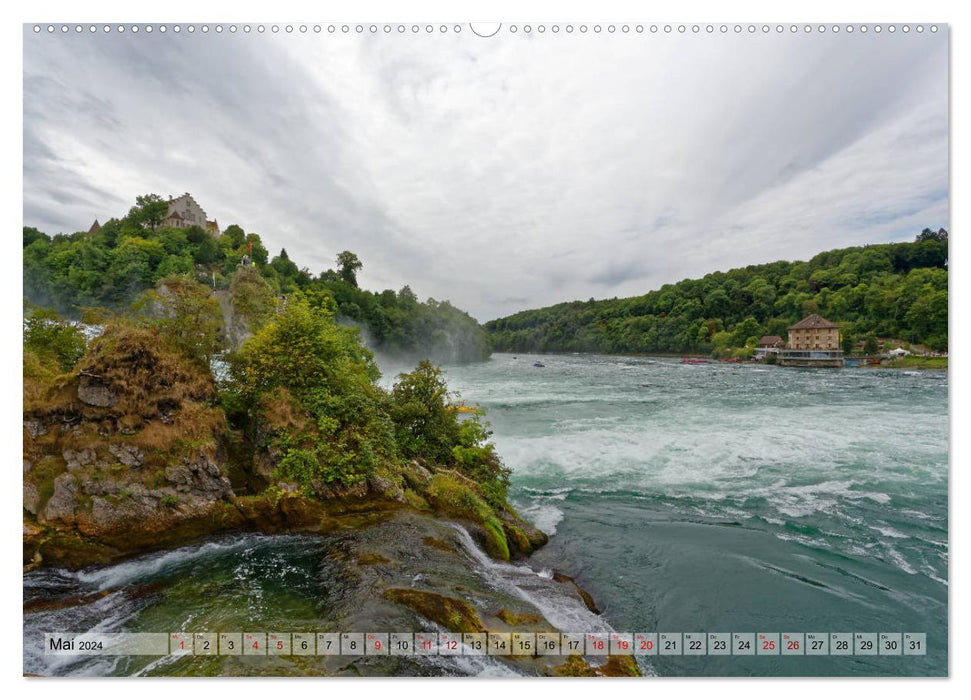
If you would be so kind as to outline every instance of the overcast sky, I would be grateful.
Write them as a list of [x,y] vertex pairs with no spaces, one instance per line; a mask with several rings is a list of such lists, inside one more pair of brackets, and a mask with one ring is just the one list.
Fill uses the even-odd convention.
[[137,194],[191,192],[210,217],[260,234],[273,255],[283,246],[297,263],[319,274],[346,248],[363,259],[362,286],[376,290],[410,285],[421,298],[447,299],[482,320],[559,301],[632,295],[708,272],[781,259],[804,259],[832,247],[912,239],[922,228],[948,227],[948,65],[946,33],[736,35],[508,33],[484,40],[464,26],[462,33],[375,36],[218,34],[39,34],[24,29],[24,222],[49,233],[70,232],[127,212]]

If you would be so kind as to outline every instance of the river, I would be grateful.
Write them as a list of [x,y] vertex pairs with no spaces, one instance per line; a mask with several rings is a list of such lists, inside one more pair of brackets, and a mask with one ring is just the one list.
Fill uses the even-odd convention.
[[[536,356],[498,354],[486,362],[445,368],[450,386],[467,402],[486,409],[498,450],[512,473],[511,500],[552,539],[524,565],[491,564],[464,534],[472,583],[532,601],[560,626],[638,632],[926,632],[927,656],[657,656],[646,660],[643,671],[663,675],[943,675],[947,673],[948,577],[948,388],[946,372],[871,369],[815,370],[728,364],[681,365],[676,359],[568,355]],[[51,657],[39,653],[43,631],[170,631],[212,629],[287,630],[318,627],[331,619],[343,596],[328,537],[231,534],[116,565],[77,572],[46,570],[25,574],[25,672],[57,675],[208,674],[249,672],[232,657],[193,661],[136,657]],[[604,613],[598,619],[539,586],[552,570],[568,572],[593,595]],[[416,665],[409,673],[506,675],[515,672],[501,664],[437,660]],[[320,671],[295,659],[264,671],[291,675]],[[394,368],[386,367],[385,382],[393,381]]]
[[724,364],[687,365],[669,358],[568,355],[538,356],[498,354],[486,363],[448,368],[448,382],[468,402],[486,409],[499,452],[513,472],[512,500],[553,538],[532,560],[534,566],[553,565],[573,573],[603,607],[607,622],[617,630],[689,632],[926,632],[927,656],[724,657],[660,656],[650,661],[660,675],[943,675],[947,673],[948,576],[948,373],[864,368],[806,369]]

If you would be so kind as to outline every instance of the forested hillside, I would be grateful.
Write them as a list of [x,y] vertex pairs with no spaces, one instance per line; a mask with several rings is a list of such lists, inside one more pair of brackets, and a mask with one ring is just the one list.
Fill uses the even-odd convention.
[[818,313],[840,325],[845,350],[859,341],[879,337],[899,338],[937,350],[948,348],[948,233],[926,229],[913,242],[852,247],[820,253],[807,262],[777,262],[712,273],[698,279],[687,279],[634,298],[567,302],[540,309],[524,311],[486,323],[494,351],[568,351],[622,353],[711,353],[720,356],[743,353],[763,335],[786,335],[786,327],[809,314]]
[[322,303],[334,303],[338,321],[360,326],[372,349],[408,360],[429,359],[440,362],[481,360],[489,356],[487,337],[475,319],[447,302],[430,299],[421,303],[409,287],[375,293],[358,288],[357,276],[363,265],[353,252],[345,251],[336,256],[337,269],[315,274],[291,260],[285,249],[272,258],[260,236],[232,224],[217,238],[198,227],[179,229],[160,226],[168,205],[157,195],[139,196],[126,216],[111,219],[97,230],[50,236],[32,227],[23,228],[24,297],[30,302],[76,318],[86,306],[121,311],[161,279],[174,274],[187,274],[217,290],[227,290],[234,272],[246,256],[276,295],[288,295],[299,290]]

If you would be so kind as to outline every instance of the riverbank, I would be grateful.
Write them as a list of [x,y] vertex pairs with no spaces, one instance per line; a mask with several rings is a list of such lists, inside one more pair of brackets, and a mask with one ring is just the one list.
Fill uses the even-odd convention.
[[[578,357],[595,358],[600,357],[648,359],[653,358],[665,360],[684,358],[695,359],[704,359],[712,363],[722,363],[755,366],[773,366],[774,363],[768,363],[749,360],[734,360],[713,358],[709,355],[705,355],[694,353],[597,353],[575,352],[551,352],[540,353],[496,353],[496,355],[507,355],[514,358],[563,357]],[[948,370],[948,357],[930,357],[906,356],[901,358],[890,360],[885,364],[872,365],[860,364],[861,367],[892,369],[915,369]],[[866,358],[847,358],[861,361]]]

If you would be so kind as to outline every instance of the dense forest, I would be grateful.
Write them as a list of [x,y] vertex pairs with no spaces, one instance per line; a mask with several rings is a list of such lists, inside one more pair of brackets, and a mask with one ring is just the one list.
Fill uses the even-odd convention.
[[740,356],[750,354],[761,335],[786,336],[787,326],[814,312],[840,324],[844,351],[850,351],[860,341],[875,349],[877,337],[899,339],[943,351],[948,346],[948,231],[925,229],[911,242],[853,247],[820,253],[807,262],[777,262],[712,273],[700,279],[686,279],[635,298],[567,302],[540,309],[524,311],[486,323],[494,351],[533,352],[682,353]]
[[349,250],[338,254],[335,268],[316,275],[292,261],[284,248],[272,259],[260,235],[245,232],[239,225],[229,225],[218,238],[197,227],[178,229],[159,225],[167,211],[167,203],[157,195],[139,196],[128,214],[87,232],[50,236],[30,226],[23,229],[24,296],[30,303],[55,309],[63,315],[78,318],[86,307],[121,311],[169,275],[189,275],[225,296],[235,272],[246,257],[275,295],[282,297],[301,292],[320,306],[329,306],[338,322],[360,326],[371,349],[406,360],[430,359],[439,363],[483,360],[490,354],[486,334],[474,319],[446,301],[420,301],[410,287],[376,293],[360,289],[356,280],[363,263]]

